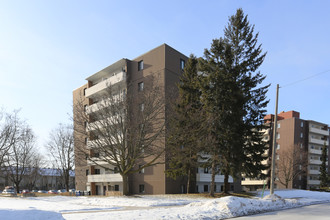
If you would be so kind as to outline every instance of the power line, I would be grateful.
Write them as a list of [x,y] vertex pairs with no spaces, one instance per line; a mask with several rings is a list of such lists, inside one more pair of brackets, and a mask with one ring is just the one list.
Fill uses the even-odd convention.
[[318,73],[315,74],[303,79],[299,80],[293,82],[280,87],[281,88],[287,87],[301,82],[304,81],[308,80],[317,76],[325,73],[330,72],[330,70],[328,70]]

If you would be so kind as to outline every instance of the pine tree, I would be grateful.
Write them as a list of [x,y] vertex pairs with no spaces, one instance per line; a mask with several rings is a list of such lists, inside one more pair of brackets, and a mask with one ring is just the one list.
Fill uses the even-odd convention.
[[322,149],[321,161],[322,161],[320,169],[320,187],[327,187],[328,185],[328,176],[326,167],[327,157],[327,150],[328,150],[325,142],[324,145]]
[[212,167],[212,177],[211,190],[210,194],[214,195],[214,175],[220,171],[225,174],[224,185],[224,193],[228,193],[229,189],[229,176],[238,177],[243,173],[248,177],[260,177],[262,171],[266,167],[260,162],[265,159],[263,155],[266,148],[266,143],[262,140],[263,118],[266,112],[265,108],[267,104],[266,95],[269,85],[259,87],[265,78],[258,70],[264,59],[266,54],[262,52],[261,45],[257,45],[258,33],[254,34],[254,26],[250,25],[242,9],[238,9],[235,15],[230,17],[228,26],[224,29],[224,38],[214,39],[210,49],[205,49],[204,58],[201,62],[201,71],[204,77],[202,87],[202,99],[208,118],[207,122],[212,146],[207,149],[210,156],[209,160]]
[[200,150],[199,135],[200,127],[202,118],[201,113],[201,106],[200,97],[201,93],[198,87],[197,60],[195,56],[191,55],[185,67],[178,86],[179,92],[179,96],[175,103],[172,119],[170,125],[168,144],[168,149],[169,167],[166,171],[166,175],[175,179],[178,176],[187,176],[187,193],[192,192],[195,188],[193,185],[197,166],[198,168],[198,154]]

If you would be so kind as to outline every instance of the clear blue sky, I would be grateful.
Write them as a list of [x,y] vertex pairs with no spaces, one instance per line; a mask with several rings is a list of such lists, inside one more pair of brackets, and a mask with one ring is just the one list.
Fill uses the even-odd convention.
[[[164,43],[187,55],[193,53],[197,56],[203,56],[204,47],[209,49],[212,39],[221,37],[229,16],[234,14],[237,8],[241,7],[248,16],[251,24],[255,24],[255,30],[259,32],[259,41],[267,55],[260,71],[267,76],[266,83],[273,83],[267,95],[271,102],[267,109],[269,113],[274,113],[276,84],[285,85],[321,72],[330,70],[330,1],[297,1],[278,0],[274,1],[252,0],[237,0],[179,1],[175,0],[165,1],[132,1],[93,1],[59,0],[55,1],[35,0],[10,1],[0,0],[0,105],[8,111],[21,108],[20,116],[27,120],[39,138],[39,145],[43,146],[47,139],[50,131],[60,123],[70,123],[69,116],[72,110],[72,91],[85,83],[85,78],[122,58],[132,59],[145,52]],[[301,118],[319,121],[330,124],[330,71],[315,77],[280,89],[279,111],[295,110],[301,112]]]

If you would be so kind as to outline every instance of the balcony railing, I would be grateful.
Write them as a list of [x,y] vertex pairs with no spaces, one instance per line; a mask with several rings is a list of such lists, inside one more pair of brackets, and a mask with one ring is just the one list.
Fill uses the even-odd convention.
[[111,105],[118,104],[124,100],[125,94],[116,94],[118,95],[113,95],[112,98],[110,98],[104,99],[91,105],[87,106],[86,111],[87,114],[91,114],[92,113],[103,109],[110,106]]
[[264,185],[265,181],[266,180],[253,180],[247,179],[242,181],[241,180],[241,185]]
[[92,96],[104,90],[110,86],[113,86],[121,82],[126,82],[126,72],[120,72],[113,76],[94,85],[86,90],[85,96],[88,98],[92,98]]
[[320,180],[307,180],[307,184],[310,185],[320,185]]
[[318,170],[309,170],[309,174],[318,175],[320,175],[320,171]]
[[322,155],[320,154],[322,154],[322,150],[313,149],[309,149],[309,153],[314,154]]
[[321,139],[311,138],[310,137],[310,142],[313,143],[321,145],[324,145],[324,141],[325,142],[327,146],[329,143],[330,142]]
[[312,164],[320,165],[322,162],[321,160],[311,159],[309,159],[309,163]]
[[122,176],[119,174],[97,174],[93,175],[88,175],[87,177],[87,181],[90,182],[122,182]]
[[317,128],[311,127],[310,128],[310,132],[317,133],[315,134],[320,134],[325,136],[329,136],[329,131]]
[[[210,182],[211,180],[211,174],[207,173],[200,173],[196,174],[196,181],[199,182]],[[224,176],[222,175],[215,175],[215,182],[224,182]],[[233,178],[231,177],[229,177],[229,182],[233,182]]]

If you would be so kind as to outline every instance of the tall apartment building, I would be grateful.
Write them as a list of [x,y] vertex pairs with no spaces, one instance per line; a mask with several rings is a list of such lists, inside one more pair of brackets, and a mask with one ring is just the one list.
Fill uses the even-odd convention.
[[[294,169],[302,169],[303,172],[297,172],[299,173],[293,180],[289,182],[288,188],[309,189],[319,188],[320,182],[319,178],[320,174],[321,157],[324,144],[326,145],[328,152],[328,160],[329,158],[329,126],[324,123],[311,120],[305,120],[300,118],[300,113],[296,111],[289,111],[287,112],[282,112],[278,114],[276,148],[276,169],[288,161],[288,159],[292,159],[295,161],[300,161],[294,167]],[[266,152],[269,155],[268,164],[270,164],[270,159],[273,140],[273,129],[274,115],[270,114],[264,117],[265,123],[270,126],[265,132],[265,139],[270,141],[269,142],[270,149]],[[251,189],[262,188],[265,180],[253,180],[247,179],[242,181],[242,185]],[[277,176],[275,180],[275,188],[285,188],[285,186],[279,182],[279,179],[284,177]],[[327,161],[328,171],[329,171],[329,165]]]
[[[177,84],[185,64],[188,58],[168,45],[164,44],[132,60],[126,59],[122,59],[114,63],[102,70],[88,77],[86,84],[73,91],[73,99],[74,103],[82,99],[87,112],[91,112],[95,111],[98,100],[97,96],[105,90],[109,84],[117,87],[119,93],[127,93],[127,96],[134,97],[134,93],[128,93],[127,90],[128,85],[133,86],[133,91],[141,89],[151,76],[158,76],[157,83],[163,88],[162,95],[166,98],[177,94]],[[91,194],[102,195],[107,192],[122,191],[123,187],[121,175],[111,170],[115,168],[107,169],[105,164],[96,164],[91,161],[87,160],[85,155],[76,149],[86,148],[85,154],[91,154],[93,152],[89,149],[88,130],[85,135],[79,134],[75,131],[76,179],[76,189],[91,191]],[[182,193],[185,189],[185,183],[184,178],[179,178],[175,180],[166,177],[165,172],[167,165],[166,163],[145,168],[142,172],[131,174],[129,178],[130,193],[135,194],[139,193],[152,194]],[[201,192],[209,192],[211,175],[207,169],[199,168],[196,177],[196,191]],[[216,190],[219,192],[222,188],[223,176],[217,175],[216,180],[217,185]],[[166,120],[171,117],[171,113],[165,108]],[[166,138],[162,147],[166,149]],[[167,128],[167,124],[165,122],[165,132]],[[231,178],[229,182],[233,182]]]

